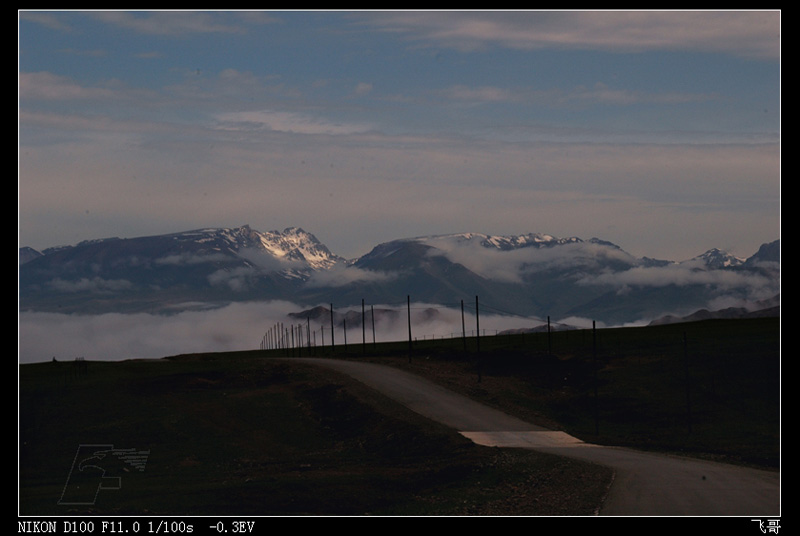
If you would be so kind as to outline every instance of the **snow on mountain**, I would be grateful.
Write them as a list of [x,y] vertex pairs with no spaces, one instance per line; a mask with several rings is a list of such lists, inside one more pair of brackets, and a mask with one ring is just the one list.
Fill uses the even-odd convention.
[[580,242],[581,240],[575,237],[565,238],[557,238],[547,234],[535,233],[530,233],[518,235],[490,235],[479,233],[459,233],[455,234],[432,235],[408,239],[436,247],[448,244],[458,245],[477,244],[486,248],[504,251],[528,247],[534,247],[539,248]]
[[162,310],[175,308],[191,302],[226,303],[230,301],[288,299],[319,270],[324,272],[345,261],[333,254],[312,235],[299,228],[288,228],[283,231],[259,232],[244,225],[236,228],[207,228],[161,235],[122,239],[118,238],[85,241],[76,245],[47,249],[38,257],[20,249],[20,261],[31,259],[20,265],[19,290],[20,304],[24,309],[57,310],[74,312],[121,310]]
[[307,269],[320,270],[328,269],[345,260],[330,252],[315,236],[298,227],[289,227],[281,231],[275,230],[264,232],[253,230],[248,224],[235,228],[211,228],[194,230],[171,235],[175,240],[205,246],[211,250],[239,255],[258,265],[258,261],[252,254],[267,254],[276,260],[285,263],[287,270],[292,271]]
[[686,262],[701,262],[705,268],[730,268],[740,266],[745,263],[745,259],[739,258],[724,251],[716,248],[712,248],[704,253]]
[[335,255],[313,235],[298,227],[290,227],[281,232],[275,231],[256,233],[262,246],[276,257],[280,259],[287,259],[293,261],[301,261],[306,263],[315,270],[329,269],[345,260]]
[[404,302],[408,295],[428,303],[453,303],[478,293],[497,308],[525,315],[577,316],[611,322],[624,322],[702,307],[713,301],[759,299],[779,293],[779,242],[767,244],[746,262],[715,248],[684,263],[634,257],[612,243],[598,239],[561,238],[539,233],[500,236],[477,233],[444,234],[394,240],[377,245],[368,253],[351,261],[334,254],[312,234],[298,227],[261,232],[244,225],[236,228],[208,228],[163,235],[126,239],[114,238],[84,241],[75,246],[51,248],[40,253],[20,248],[19,294],[21,310],[52,310],[65,312],[174,311],[190,303],[284,300],[311,306],[321,303],[352,305],[366,299],[374,303]]

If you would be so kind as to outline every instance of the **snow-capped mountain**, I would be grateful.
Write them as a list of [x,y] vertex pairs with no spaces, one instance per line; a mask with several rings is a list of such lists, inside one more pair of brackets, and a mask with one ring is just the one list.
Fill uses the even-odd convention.
[[208,302],[217,303],[246,300],[283,299],[293,294],[315,271],[331,269],[345,260],[332,253],[311,234],[299,228],[288,228],[283,231],[258,232],[246,225],[232,229],[202,229],[170,234],[127,239],[113,238],[85,241],[75,245],[48,249],[20,266],[20,304],[23,309],[56,310],[70,312],[123,310],[128,311],[158,311],[184,307],[184,303]]
[[477,244],[486,248],[504,251],[529,247],[539,248],[581,242],[577,237],[563,238],[557,238],[550,235],[538,233],[529,233],[520,235],[502,236],[495,236],[478,233],[461,233],[457,234],[436,235],[406,239],[428,244],[435,246]]
[[717,248],[714,248],[686,262],[698,262],[706,268],[730,268],[743,265],[746,259],[739,258]]
[[203,229],[167,235],[175,241],[182,243],[184,248],[191,244],[198,246],[197,251],[228,253],[247,257],[248,253],[268,254],[276,260],[281,261],[296,269],[328,269],[345,260],[333,254],[313,235],[298,227],[290,227],[280,231],[261,232],[251,229],[249,225],[231,229]]
[[313,235],[296,226],[280,231],[258,232],[244,225],[237,228],[211,228],[161,235],[128,239],[110,238],[83,241],[75,246],[63,246],[47,249],[38,255],[29,248],[20,249],[20,265],[41,256],[53,262],[62,262],[68,259],[80,269],[81,259],[98,263],[112,256],[117,269],[124,266],[187,265],[210,263],[222,266],[231,262],[256,267],[263,264],[276,271],[299,272],[311,270],[329,269],[345,260],[333,254]]
[[764,246],[750,259],[738,259],[714,249],[684,263],[634,257],[613,243],[599,239],[560,238],[538,233],[503,236],[469,233],[406,238],[380,244],[361,257],[347,260],[333,253],[313,235],[295,226],[281,231],[258,232],[246,225],[230,229],[206,229],[131,239],[107,238],[37,252],[20,249],[19,298],[21,310],[97,313],[102,312],[167,312],[230,302],[286,300],[301,306],[335,303],[343,307],[361,303],[386,304],[404,303],[408,296],[421,303],[453,304],[480,295],[488,307],[518,315],[591,318],[608,323],[629,322],[671,314],[687,314],[720,300],[743,302],[765,299],[779,294],[779,241]]
[[272,231],[261,233],[251,231],[257,238],[264,249],[279,259],[304,263],[316,270],[329,269],[345,260],[335,255],[313,235],[297,227],[290,227],[281,231]]

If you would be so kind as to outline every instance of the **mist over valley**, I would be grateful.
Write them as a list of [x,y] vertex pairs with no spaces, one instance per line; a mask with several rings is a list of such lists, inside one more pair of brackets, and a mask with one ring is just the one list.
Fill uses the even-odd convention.
[[780,281],[780,241],[768,243],[744,260],[714,249],[683,261],[636,258],[613,243],[602,239],[559,238],[538,232],[506,237],[469,233],[396,239],[376,246],[359,258],[347,259],[332,252],[312,234],[298,227],[262,233],[246,225],[236,228],[212,228],[145,237],[97,239],[42,251],[20,248],[19,285],[19,360],[25,362],[82,357],[101,360],[155,358],[182,353],[254,349],[273,326],[303,324],[304,344],[329,344],[332,325],[337,344],[407,339],[410,315],[414,339],[456,337],[479,327],[483,334],[540,328],[549,321],[560,329],[644,324],[666,318],[677,319],[701,310],[746,312],[779,307]]

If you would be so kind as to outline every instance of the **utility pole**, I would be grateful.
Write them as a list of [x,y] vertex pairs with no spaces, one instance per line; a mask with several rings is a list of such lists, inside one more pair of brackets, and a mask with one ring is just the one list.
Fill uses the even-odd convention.
[[593,342],[593,359],[594,381],[595,412],[595,435],[599,436],[599,410],[598,387],[597,353],[596,344],[596,333],[595,320],[592,324]]
[[477,349],[480,354],[480,333],[479,316],[478,297],[476,294],[475,301],[476,317],[477,345]]
[[366,354],[366,347],[365,324],[365,305],[363,297],[362,299],[362,304],[361,302],[362,308],[362,353]]
[[302,326],[301,324],[298,324],[294,326],[297,334],[297,340],[298,356],[302,356],[303,345],[302,338],[303,333]]
[[373,307],[371,304],[372,329],[373,339],[373,346],[374,348],[376,344],[375,329],[375,328],[374,305]]
[[333,305],[331,302],[330,307],[331,331],[331,344],[332,352],[335,352],[334,333],[335,332],[334,325],[334,318]]
[[685,373],[686,405],[688,434],[692,432],[691,408],[690,399],[690,387],[689,364],[686,332],[684,330],[683,335],[683,347],[684,353]]
[[408,355],[409,362],[411,362],[412,348],[412,338],[411,323],[410,300],[410,295],[407,296],[408,318],[408,335],[409,357]]
[[461,309],[462,331],[462,336],[464,351],[466,354],[467,348],[466,338],[465,331],[465,327],[464,306],[464,302],[462,298],[461,303]]

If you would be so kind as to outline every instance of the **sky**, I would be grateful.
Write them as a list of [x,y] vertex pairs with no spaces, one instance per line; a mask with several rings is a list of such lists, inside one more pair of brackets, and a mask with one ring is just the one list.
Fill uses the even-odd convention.
[[503,235],[537,233],[609,240],[634,255],[682,261],[717,247],[746,258],[780,235],[780,11],[18,11],[18,244],[38,249],[113,236],[127,238],[204,228],[248,225],[261,232],[296,226],[312,233],[338,255],[355,259],[380,243],[404,237],[469,232]]

